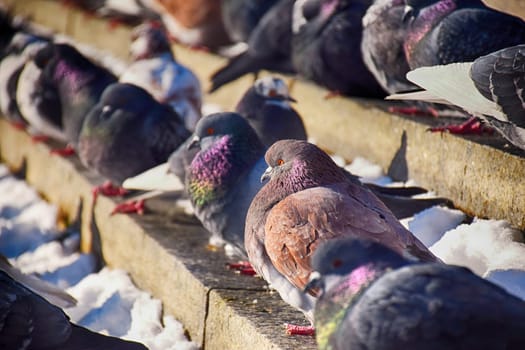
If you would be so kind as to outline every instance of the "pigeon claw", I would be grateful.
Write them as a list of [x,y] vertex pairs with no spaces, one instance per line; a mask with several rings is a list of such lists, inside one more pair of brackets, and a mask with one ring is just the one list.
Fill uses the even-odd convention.
[[31,136],[32,143],[38,143],[45,142],[49,140],[49,136],[45,135],[35,135]]
[[143,215],[144,213],[145,204],[145,200],[132,200],[134,201],[124,202],[117,205],[116,205],[111,214],[112,215],[119,213],[124,214],[137,213],[135,214]]
[[250,262],[246,261],[240,261],[237,263],[228,263],[227,266],[229,269],[234,270],[241,275],[254,276],[257,274]]
[[111,181],[106,181],[101,185],[94,188],[93,188],[92,192],[93,198],[93,202],[95,203],[98,197],[98,195],[101,195],[109,197],[113,197],[126,195],[129,192],[123,188],[119,186],[115,186]]
[[470,134],[479,135],[485,133],[493,134],[494,130],[492,128],[488,127],[482,123],[482,121],[475,117],[471,117],[466,121],[458,125],[446,125],[438,127],[429,128],[428,130],[432,132],[448,132],[452,134]]
[[285,326],[286,334],[289,335],[296,335],[313,336],[315,333],[315,328],[312,326],[305,326],[290,324],[287,323],[283,326]]
[[429,107],[425,108],[421,108],[413,106],[414,107],[408,107],[390,106],[388,109],[389,112],[403,115],[414,116],[424,116],[439,117],[439,113],[435,108]]
[[24,122],[18,121],[10,121],[10,123],[14,128],[18,130],[25,131],[27,127],[27,126]]
[[336,90],[332,91],[328,91],[324,97],[325,100],[328,100],[333,98],[342,96],[342,93],[340,91]]
[[73,147],[69,145],[68,144],[65,148],[59,149],[54,149],[50,151],[50,154],[55,155],[57,155],[63,157],[67,157],[71,156],[75,154],[75,151]]

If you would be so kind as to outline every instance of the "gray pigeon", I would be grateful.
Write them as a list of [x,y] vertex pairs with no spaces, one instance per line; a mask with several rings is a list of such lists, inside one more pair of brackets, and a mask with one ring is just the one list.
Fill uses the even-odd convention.
[[88,112],[79,136],[78,147],[80,159],[88,169],[93,169],[101,175],[115,183],[120,184],[127,178],[136,175],[165,161],[173,151],[189,137],[190,133],[186,128],[181,118],[167,105],[158,103],[153,97],[140,87],[130,84],[115,83],[106,88],[97,104]]
[[521,149],[525,151],[525,109],[521,101],[525,97],[523,91],[525,87],[525,44],[509,47],[479,58],[472,62],[455,63],[444,65],[418,68],[408,73],[406,77],[426,91],[394,95],[388,98],[395,99],[412,99],[446,103],[457,106],[471,114],[480,118],[495,129],[511,143]]
[[134,28],[132,35],[132,42],[130,48],[130,53],[133,61],[122,74],[118,80],[122,83],[130,83],[141,87],[147,91],[159,102],[169,104],[185,122],[187,128],[192,131],[201,115],[202,94],[199,80],[189,68],[177,62],[173,53],[169,39],[164,29],[158,23],[146,23]]
[[5,55],[0,63],[0,109],[3,115],[10,121],[21,126],[25,127],[28,123],[21,112],[17,100],[18,85],[21,73],[24,67],[34,53],[40,49],[46,43],[43,39],[29,33],[19,32],[12,37],[11,43],[6,47]]
[[269,147],[275,142],[282,139],[294,139],[307,140],[307,135],[301,117],[289,103],[296,101],[289,94],[288,88],[282,79],[275,77],[267,76],[257,80],[252,87],[248,89],[236,106],[236,112],[245,117],[254,130],[265,147]]
[[34,58],[35,65],[42,70],[42,77],[51,88],[55,88],[58,92],[62,111],[62,123],[67,142],[75,148],[77,147],[78,138],[82,125],[87,114],[98,101],[105,88],[118,80],[111,72],[89,60],[72,46],[67,44],[57,44],[49,43],[46,48],[39,51]]
[[367,97],[383,97],[385,93],[372,74],[365,65],[361,54],[362,18],[372,1],[368,0],[297,0],[294,5],[292,34],[292,64],[298,74],[330,90],[347,95]]
[[138,350],[147,349],[144,345],[137,343],[99,334],[82,327],[72,324],[66,314],[60,309],[14,280],[5,272],[0,270],[0,311],[0,318],[2,322],[0,326],[0,340],[1,348],[6,350],[27,349],[87,350],[92,349]]
[[405,20],[407,27],[407,33],[404,46],[407,60],[411,69],[426,66],[442,65],[457,62],[467,62],[472,61],[479,57],[504,48],[525,43],[525,22],[519,18],[487,7],[481,0],[405,0],[406,4],[405,15]]
[[270,8],[252,32],[247,43],[248,47],[247,50],[229,60],[227,64],[212,75],[210,92],[217,90],[222,86],[248,73],[257,73],[262,69],[285,73],[294,73],[290,57],[292,29],[291,31],[292,19],[292,10],[295,0],[281,0],[276,4]]
[[328,242],[317,249],[312,258],[313,272],[305,289],[320,294],[315,310],[316,337],[319,349],[372,349],[376,350],[399,349],[411,350],[418,349],[522,349],[525,342],[525,302],[511,295],[501,288],[479,277],[466,268],[441,264],[411,262],[385,246],[373,241],[348,238]]
[[243,0],[223,0],[221,6],[222,19],[227,33],[233,42],[246,42],[250,36],[251,33],[256,27],[260,20],[270,8],[276,4],[279,0],[253,0],[249,1]]
[[195,210],[195,214],[212,236],[212,240],[231,243],[238,251],[241,256],[245,255],[244,250],[244,228],[246,213],[252,199],[260,188],[259,178],[265,168],[263,156],[265,148],[245,118],[235,113],[217,113],[202,118],[197,125],[189,147],[199,147],[200,150],[193,159],[186,173],[186,188]]
[[391,211],[374,195],[372,191],[358,182],[350,179],[345,171],[334,163],[328,155],[316,146],[305,141],[291,140],[277,141],[267,152],[265,156],[268,167],[261,178],[268,181],[257,194],[251,204],[246,217],[245,246],[249,259],[255,270],[272,286],[277,290],[285,301],[304,312],[309,321],[313,321],[314,294],[301,293],[311,272],[310,257],[321,242],[340,237],[366,237],[385,244],[401,254],[425,261],[439,261],[415,236],[402,226]]
[[373,4],[368,8],[363,19],[363,29],[361,47],[364,63],[385,91],[389,93],[393,93],[412,90],[417,88],[405,78],[406,74],[410,69],[405,56],[404,45],[406,33],[406,27],[402,21],[405,7],[404,0],[375,0]]

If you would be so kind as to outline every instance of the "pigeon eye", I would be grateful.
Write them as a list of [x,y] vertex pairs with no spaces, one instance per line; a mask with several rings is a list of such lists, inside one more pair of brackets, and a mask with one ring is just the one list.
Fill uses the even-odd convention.
[[210,127],[210,129],[209,127],[206,131],[207,135],[212,135],[216,132],[215,131],[214,129]]
[[280,166],[284,164],[284,160],[282,159],[278,159],[277,161],[277,165]]
[[335,268],[337,268],[343,265],[343,261],[340,259],[335,259],[334,261],[333,259],[332,266]]

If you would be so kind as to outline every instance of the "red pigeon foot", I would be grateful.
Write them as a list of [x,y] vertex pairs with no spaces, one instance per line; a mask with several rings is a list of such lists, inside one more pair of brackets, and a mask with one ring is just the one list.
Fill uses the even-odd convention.
[[454,134],[472,134],[479,135],[485,133],[493,134],[493,129],[484,125],[481,120],[476,117],[471,117],[466,121],[458,125],[445,125],[445,126],[429,128],[428,130],[432,132],[448,132]]
[[15,129],[24,131],[25,129],[26,131],[27,126],[24,122],[18,121],[10,121],[11,124]]
[[286,332],[286,334],[291,335],[302,335],[311,336],[315,334],[315,328],[312,326],[303,326],[291,324],[285,324]]
[[69,145],[65,146],[67,147],[61,149],[57,149],[51,150],[50,154],[58,155],[63,157],[67,157],[71,156],[75,154],[75,151],[73,147]]
[[341,92],[336,90],[332,91],[329,91],[324,97],[325,100],[328,100],[333,98],[342,96]]
[[404,107],[392,106],[387,109],[391,113],[395,113],[404,115],[415,116],[426,116],[439,117],[439,112],[435,109],[431,107],[424,108],[416,107]]
[[101,195],[109,197],[122,196],[128,193],[128,191],[123,188],[119,186],[115,186],[111,181],[106,181],[101,185],[96,187],[92,190],[93,198],[93,202],[95,203],[98,196],[99,195]]
[[49,140],[49,137],[45,135],[33,135],[31,138],[32,142],[35,143],[45,142]]
[[243,275],[253,276],[256,275],[256,271],[254,270],[252,265],[247,261],[240,261],[237,263],[228,263],[227,266],[230,269],[234,270],[240,274]]
[[134,201],[125,202],[121,203],[116,206],[115,207],[111,213],[111,215],[113,215],[119,213],[127,214],[134,213],[141,215],[145,214],[144,213],[145,200],[132,200]]

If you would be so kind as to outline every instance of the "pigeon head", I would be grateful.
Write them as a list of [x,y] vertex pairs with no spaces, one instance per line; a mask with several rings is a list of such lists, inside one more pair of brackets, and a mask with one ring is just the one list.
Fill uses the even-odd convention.
[[200,119],[197,125],[189,148],[199,146],[200,150],[191,162],[187,179],[189,192],[194,204],[199,207],[216,200],[227,193],[228,189],[236,183],[240,176],[248,171],[253,164],[263,156],[264,149],[255,132],[244,118],[236,113],[216,113]]
[[137,27],[133,30],[131,38],[132,42],[130,46],[130,54],[133,60],[145,59],[168,53],[172,56],[172,51],[169,40],[165,31],[161,24],[157,22],[151,21],[152,22],[145,23]]
[[[389,248],[379,243],[373,241],[351,237],[352,238],[336,239],[327,241],[320,245],[313,255],[311,261],[313,271],[310,276],[309,282],[304,290],[316,289],[320,290],[321,294],[333,289],[336,285],[342,286],[352,294],[358,293],[361,289],[366,287],[372,281],[389,269],[395,268],[410,264],[410,262]],[[339,283],[343,280],[347,280],[345,284]]]
[[331,16],[339,10],[345,7],[349,1],[345,0],[299,0],[294,3],[292,18],[292,29],[294,33],[298,33],[306,23],[317,24],[313,27],[319,32],[321,31],[324,25],[328,23]]
[[269,180],[267,186],[279,188],[277,193],[282,193],[286,195],[300,191],[312,187],[332,184],[345,181],[346,176],[343,170],[335,164],[327,154],[316,146],[306,141],[298,140],[282,140],[274,143],[267,151],[265,157],[268,167],[262,176],[261,181]]
[[294,98],[290,97],[288,87],[282,79],[275,77],[267,76],[257,80],[254,84],[254,89],[257,94],[262,97],[268,99],[282,100],[287,101],[291,101],[295,102]]
[[107,87],[104,91],[100,100],[87,115],[82,131],[82,137],[89,137],[92,133],[96,133],[99,137],[103,134],[109,137],[117,130],[131,123],[129,119],[134,119],[139,123],[152,105],[156,103],[151,95],[141,88],[131,84],[115,83]]

